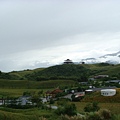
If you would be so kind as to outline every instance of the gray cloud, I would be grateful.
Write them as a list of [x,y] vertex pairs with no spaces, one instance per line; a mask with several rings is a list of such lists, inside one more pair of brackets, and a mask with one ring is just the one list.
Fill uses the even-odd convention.
[[[32,53],[30,52],[35,50],[44,51],[45,49],[49,52],[50,48],[55,48],[61,46],[65,46],[72,45],[78,44],[79,45],[82,43],[84,51],[88,49],[88,45],[93,50],[91,43],[97,46],[99,40],[99,44],[102,48],[103,42],[110,43],[114,43],[114,45],[108,45],[105,49],[117,48],[112,46],[120,45],[119,39],[120,37],[118,33],[120,32],[120,12],[119,14],[120,8],[119,6],[120,2],[119,0],[113,1],[115,0],[104,0],[98,1],[94,0],[88,1],[90,0],[77,0],[75,1],[69,0],[64,1],[64,0],[58,1],[60,0],[37,0],[33,1],[23,0],[13,0],[9,1],[7,0],[1,1],[0,2],[0,51],[1,61],[4,57],[4,63],[7,63],[8,59],[9,58],[5,56],[11,56],[16,55],[20,56],[28,51],[26,55]],[[41,58],[47,52],[41,52],[40,54]],[[74,53],[69,49],[70,52],[74,54],[77,52],[72,47]],[[49,54],[47,59],[53,54],[57,55],[53,52]],[[18,62],[12,62],[17,66],[18,66]],[[2,61],[0,64],[1,68],[3,68]],[[117,39],[117,43],[112,42]],[[24,62],[26,58],[22,58]],[[7,65],[3,67],[7,69]],[[35,62],[38,58],[36,57]],[[114,36],[114,34],[117,35],[118,36]],[[67,51],[66,55],[69,53]],[[12,61],[13,58],[11,57]]]

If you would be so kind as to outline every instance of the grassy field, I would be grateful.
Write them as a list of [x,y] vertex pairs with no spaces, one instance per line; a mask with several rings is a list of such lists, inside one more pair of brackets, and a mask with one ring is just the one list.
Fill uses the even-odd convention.
[[17,97],[22,96],[24,92],[33,92],[37,93],[41,90],[46,91],[49,89],[0,89],[0,96],[6,96],[13,97]]
[[[108,109],[114,114],[120,114],[120,103],[100,103],[98,104],[101,109]],[[78,112],[83,113],[84,111],[84,107],[90,102],[74,102],[77,108]]]
[[43,117],[48,118],[52,118],[53,114],[55,116],[52,110],[50,111],[49,109],[49,111],[37,109],[35,108],[23,110],[24,109],[18,109],[4,108],[0,108],[0,120],[45,120],[43,119],[39,119]]
[[0,96],[4,96],[17,97],[23,95],[23,92],[36,92],[36,93],[41,90],[42,90],[46,91],[50,89],[54,89],[58,87],[58,86],[60,87],[64,87],[68,86],[69,87],[74,86],[75,82],[71,80],[57,80],[41,81],[42,82],[38,81],[27,81],[23,80],[25,81],[19,80],[0,80]]
[[42,81],[36,81],[22,80],[5,80],[1,79],[0,82],[0,88],[5,89],[41,89],[50,88],[54,88],[60,86],[58,87],[73,86],[75,83],[75,81],[69,80],[56,80]]
[[[59,117],[55,115],[54,110],[45,110],[44,108],[44,110],[36,108],[26,109],[16,109],[6,108],[0,107],[0,120],[6,119],[7,120],[45,120],[43,119],[39,119],[42,117],[48,118],[48,120],[54,120]],[[113,114],[120,115],[120,110],[119,112],[120,104],[118,103],[99,103],[100,108],[102,109],[106,108],[104,109],[109,109],[112,113]],[[84,107],[89,103],[81,102],[73,102],[71,103],[75,103],[76,107],[77,107],[77,111],[80,113],[83,113],[84,115]]]

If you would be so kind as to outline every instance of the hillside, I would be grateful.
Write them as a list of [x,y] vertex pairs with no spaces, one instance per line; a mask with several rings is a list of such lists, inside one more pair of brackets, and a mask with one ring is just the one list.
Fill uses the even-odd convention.
[[106,103],[104,102],[108,103],[111,102],[116,103],[120,103],[120,98],[119,100],[120,96],[120,88],[118,88],[117,90],[116,88],[117,94],[114,96],[102,96],[99,90],[99,92],[96,92],[86,95],[82,101],[83,102],[94,102],[92,101],[97,102],[102,102]]
[[87,79],[87,78],[89,75],[90,70],[89,69],[84,67],[84,66],[72,64],[68,65],[70,64],[65,64],[61,65],[58,65],[47,68],[46,69],[35,72],[31,73],[33,74],[28,74],[26,77],[29,79],[34,80],[32,79],[40,81],[38,80],[46,80],[53,79],[51,80],[60,79],[78,80],[83,81],[81,80],[86,81]]
[[86,81],[88,77],[91,77],[95,75],[103,74],[107,74],[111,77],[118,77],[116,78],[120,79],[120,64],[115,65],[106,63],[99,63],[97,64],[69,64],[71,65],[67,64],[53,66],[46,68],[40,68],[32,70],[27,69],[29,70],[18,71],[14,71],[7,73],[0,72],[0,79],[18,80],[35,80],[39,81],[44,80],[57,80],[55,79],[71,80]]

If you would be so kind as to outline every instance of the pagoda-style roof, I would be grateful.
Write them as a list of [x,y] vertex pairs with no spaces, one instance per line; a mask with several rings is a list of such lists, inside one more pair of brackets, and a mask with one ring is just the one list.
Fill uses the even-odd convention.
[[67,58],[64,62],[64,64],[72,64],[73,63],[72,60],[68,59]]

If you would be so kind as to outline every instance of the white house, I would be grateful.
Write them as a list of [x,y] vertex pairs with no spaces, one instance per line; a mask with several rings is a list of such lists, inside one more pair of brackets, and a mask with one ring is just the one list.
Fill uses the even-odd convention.
[[101,91],[101,95],[106,96],[114,96],[116,93],[116,89],[102,89]]
[[106,81],[106,83],[115,83],[120,84],[120,80],[108,80],[110,81]]

